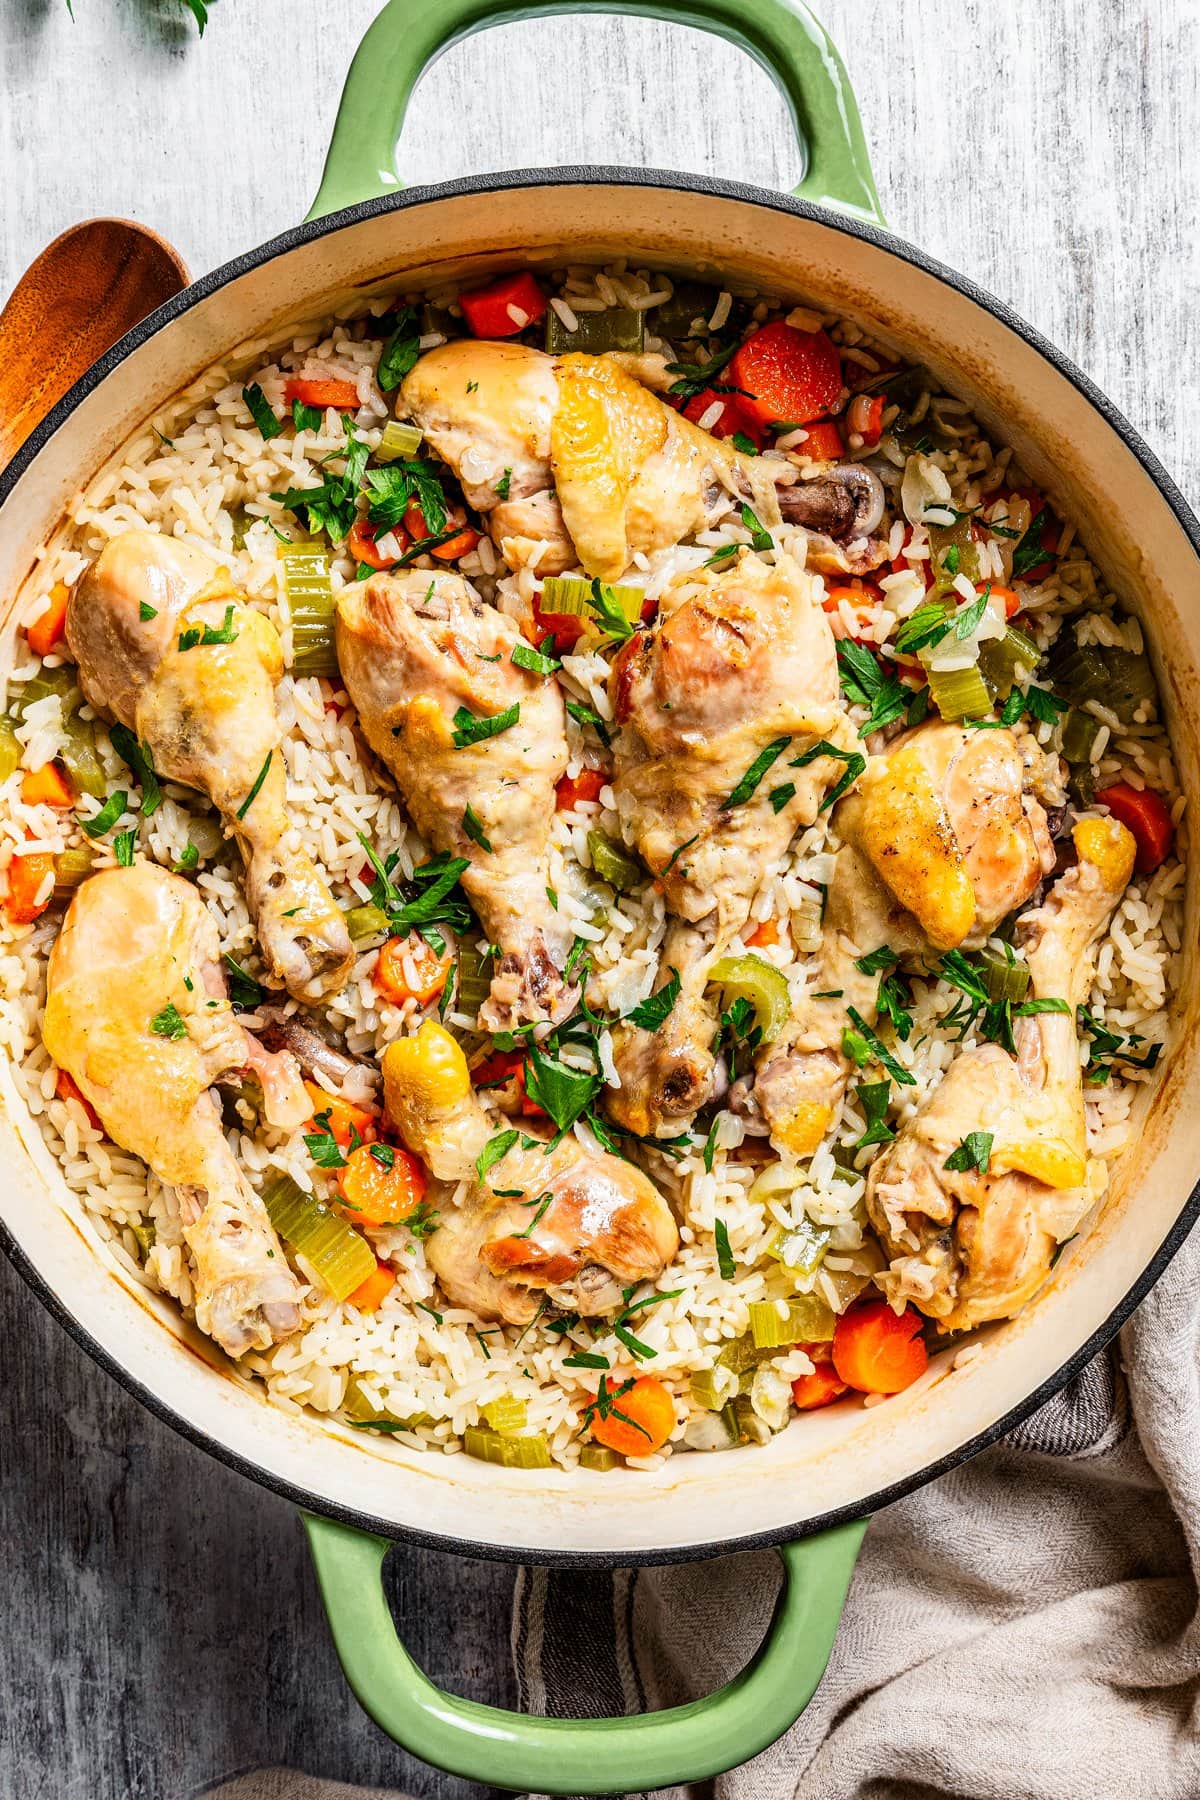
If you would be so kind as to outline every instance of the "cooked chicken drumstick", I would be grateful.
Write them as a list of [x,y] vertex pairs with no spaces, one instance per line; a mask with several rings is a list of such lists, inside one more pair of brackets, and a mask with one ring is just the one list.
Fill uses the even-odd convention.
[[[809,560],[814,567],[842,570],[875,566],[884,552],[863,545],[882,517],[884,494],[877,475],[859,464],[848,464],[810,482],[795,482],[795,467],[781,459],[751,458],[714,438],[671,408],[627,369],[655,379],[662,361],[576,354],[555,357],[519,344],[457,339],[425,354],[404,380],[401,399],[434,451],[455,471],[469,504],[486,516],[490,533],[512,567],[533,563],[542,576],[580,565],[591,575],[614,581],[637,554],[669,547],[706,526],[736,498],[757,505],[767,523],[780,517],[815,531]],[[846,545],[859,545],[859,555],[847,557]]]
[[160,775],[206,792],[239,843],[245,860],[247,897],[268,967],[295,998],[312,1003],[342,987],[352,965],[353,948],[340,910],[289,822],[286,811],[286,780],[273,692],[285,665],[275,628],[232,587],[227,571],[203,552],[159,534],[130,529],[112,540],[76,583],[68,608],[66,633],[87,702],[135,732]]
[[668,1205],[647,1177],[624,1158],[586,1149],[570,1134],[549,1152],[544,1144],[524,1149],[517,1140],[481,1180],[475,1162],[492,1133],[490,1119],[473,1091],[461,1049],[439,1025],[426,1020],[417,1035],[389,1044],[383,1059],[387,1113],[408,1145],[445,1179],[471,1181],[463,1203],[448,1211],[427,1245],[427,1258],[449,1298],[485,1318],[526,1325],[546,1302],[590,1318],[618,1308],[628,1285],[656,1278],[678,1249],[678,1232]]
[[626,834],[662,884],[671,919],[659,967],[680,972],[681,992],[667,1020],[656,1033],[625,1025],[614,1034],[614,1051],[622,1086],[608,1096],[609,1109],[618,1121],[641,1135],[691,1116],[711,1095],[717,1015],[704,995],[708,968],[746,921],[755,892],[798,828],[814,822],[823,794],[844,766],[825,754],[798,768],[795,760],[817,740],[844,737],[834,643],[826,618],[801,571],[784,558],[771,567],[749,553],[732,569],[687,582],[667,596],[657,625],[632,639],[615,662],[611,685],[616,723],[614,795]]
[[162,1181],[178,1189],[183,1234],[193,1261],[196,1322],[232,1357],[269,1346],[299,1328],[301,1286],[288,1265],[262,1201],[244,1177],[223,1135],[220,1109],[210,1089],[223,1073],[250,1065],[261,1078],[269,1122],[294,1130],[312,1111],[291,1059],[267,1056],[237,1021],[225,994],[216,925],[191,885],[148,862],[95,874],[78,888],[50,957],[42,1037],[55,1064],[69,1072],[115,1142],[141,1157]]
[[[514,665],[511,652],[522,640],[513,622],[481,599],[460,575],[413,571],[400,576],[377,576],[347,588],[339,595],[336,632],[340,668],[368,744],[396,776],[410,814],[422,835],[439,850],[469,859],[463,882],[491,942],[501,946],[489,997],[479,1017],[489,1031],[509,1030],[528,1021],[561,1020],[573,1007],[578,993],[561,974],[570,939],[548,899],[548,851],[557,782],[567,761],[564,704],[556,684]],[[518,717],[498,733],[455,746],[460,712],[485,721],[516,708]]]
[[[890,1257],[890,1269],[879,1280],[891,1299],[910,1300],[951,1332],[1016,1313],[1047,1276],[1055,1248],[1073,1233],[1095,1196],[1088,1185],[1085,1120],[1076,1013],[1090,986],[1094,950],[1132,875],[1136,843],[1126,828],[1110,818],[1078,822],[1074,834],[1080,861],[1057,880],[1043,904],[1019,921],[1017,941],[1030,966],[1032,999],[1064,1001],[1064,1009],[1018,1018],[1015,1059],[993,1043],[960,1054],[934,1092],[874,1163],[867,1179],[867,1209]],[[947,1169],[947,1160],[974,1131],[987,1131],[992,1139],[987,1171]]]
[[801,1156],[814,1151],[837,1114],[852,1069],[840,1046],[851,1006],[873,1024],[879,985],[879,973],[863,975],[856,961],[887,944],[899,956],[983,944],[1001,920],[1027,901],[1055,861],[1043,807],[1025,788],[1026,774],[1019,745],[1008,729],[978,731],[934,721],[902,734],[869,764],[857,788],[837,806],[833,826],[845,841],[838,853],[826,901],[822,960],[815,993],[833,998],[801,997],[786,1031],[766,1053],[755,1083],[754,1097],[778,1147]]

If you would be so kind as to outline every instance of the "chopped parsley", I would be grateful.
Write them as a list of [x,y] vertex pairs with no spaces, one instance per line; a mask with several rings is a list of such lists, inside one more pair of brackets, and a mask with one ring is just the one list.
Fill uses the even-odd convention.
[[850,703],[867,707],[870,715],[859,729],[858,736],[862,738],[892,722],[907,710],[909,692],[892,673],[885,673],[878,659],[867,649],[848,638],[837,645],[837,653],[840,679],[843,692]]
[[563,1359],[563,1366],[571,1368],[584,1368],[600,1370],[608,1370],[612,1367],[609,1358],[601,1353],[590,1351],[578,1351],[571,1356]]
[[499,1133],[488,1141],[476,1160],[475,1167],[479,1181],[483,1181],[492,1167],[506,1155],[517,1142],[520,1134],[515,1128]]
[[114,748],[128,766],[141,787],[142,795],[140,810],[143,816],[149,818],[160,806],[163,797],[150,751],[140,744],[133,732],[123,724],[117,723],[110,727],[110,737]]
[[554,1198],[553,1191],[547,1191],[531,1200],[521,1202],[526,1208],[536,1208],[529,1223],[523,1231],[515,1234],[516,1239],[521,1240],[529,1239],[550,1206]]
[[420,541],[423,546],[442,534],[448,522],[445,496],[436,465],[423,458],[399,459],[385,466],[367,471],[365,478],[371,499],[367,514],[369,523],[385,532],[399,524],[410,504],[415,500],[424,522],[425,537]]
[[794,796],[797,790],[794,783],[788,782],[770,790],[768,798],[773,810],[778,815]]
[[100,810],[93,818],[79,821],[83,830],[90,838],[97,839],[105,835],[121,818],[127,807],[128,796],[125,791],[118,790],[109,796]]
[[790,736],[782,736],[764,748],[749,767],[730,794],[721,803],[721,810],[728,810],[749,800],[770,768],[789,746],[792,740]]
[[528,1097],[549,1116],[560,1135],[565,1134],[589,1108],[604,1084],[601,1075],[569,1067],[546,1053],[535,1043],[531,1041],[525,1069],[525,1084]]
[[[327,1108],[315,1116],[316,1132],[304,1135],[303,1140],[315,1165],[323,1169],[334,1170],[344,1167],[347,1160],[334,1134],[331,1123],[331,1111]],[[352,1127],[352,1138],[351,1149],[357,1148],[361,1140],[356,1129]]]
[[866,759],[861,753],[843,751],[827,740],[822,739],[799,757],[791,761],[790,767],[805,767],[822,755],[843,762],[846,766],[843,775],[822,801],[819,811],[828,810],[866,770]]
[[292,402],[292,419],[297,432],[308,430],[315,432],[319,430],[323,421],[323,413],[321,409],[307,404],[297,399]]
[[118,866],[128,867],[132,866],[137,838],[135,830],[130,829],[116,835],[113,846]]
[[625,1017],[629,1023],[651,1032],[658,1031],[671,1013],[680,993],[681,979],[677,969],[671,968],[670,978],[663,988],[634,1007]]
[[374,1143],[370,1146],[369,1153],[378,1164],[386,1170],[391,1170],[395,1163],[395,1151],[392,1146],[380,1143]]
[[393,391],[405,375],[416,365],[420,352],[420,337],[415,310],[406,304],[395,316],[394,326],[382,349],[376,371],[376,381],[384,394]]
[[486,835],[481,821],[469,803],[465,808],[461,823],[463,830],[468,838],[489,854],[493,853],[493,847]]
[[147,622],[158,616],[158,610],[145,601],[139,603],[139,617],[142,622]]
[[623,643],[633,636],[636,627],[627,617],[610,587],[596,578],[592,580],[589,604],[596,619],[605,627],[605,635]]
[[735,449],[747,456],[757,456],[759,452],[757,447],[745,433],[739,430],[734,432],[730,441]]
[[438,1229],[440,1213],[427,1202],[422,1201],[413,1212],[400,1220],[400,1224],[408,1229],[412,1237],[419,1241],[426,1239]]
[[743,527],[750,533],[752,548],[759,552],[773,550],[774,541],[769,531],[764,527],[751,507],[747,504],[743,504],[740,509],[740,516]]
[[877,1083],[859,1083],[856,1088],[856,1095],[862,1106],[866,1121],[866,1130],[853,1146],[856,1150],[872,1145],[880,1144],[894,1140],[896,1133],[886,1122],[886,1114],[891,1096],[891,1079],[885,1079]]
[[181,873],[192,870],[198,865],[199,857],[199,849],[190,839],[183,848],[178,859],[173,866],[176,873]]
[[704,567],[720,570],[724,568],[737,558],[744,546],[739,543],[730,543],[719,548],[704,562]]
[[739,345],[736,341],[705,362],[686,364],[675,363],[666,365],[666,371],[678,377],[668,391],[686,401],[692,399],[707,391],[717,394],[743,391],[727,384],[716,383],[715,377],[722,372],[735,355]]
[[736,1263],[731,1248],[727,1228],[723,1220],[717,1219],[714,1224],[714,1233],[720,1276],[726,1280],[733,1280],[736,1274]]
[[612,1418],[629,1425],[650,1441],[650,1435],[640,1423],[617,1407],[616,1402],[631,1390],[635,1384],[635,1378],[631,1377],[614,1389],[609,1387],[606,1375],[601,1374],[597,1396],[581,1413],[581,1427],[586,1430],[597,1416],[602,1420]]
[[521,642],[514,646],[510,659],[513,664],[529,672],[545,676],[554,675],[561,667],[561,662],[528,644]]
[[711,1173],[713,1167],[721,1114],[718,1113],[712,1120],[704,1145],[702,1156],[704,1167],[707,1173]]
[[1163,1047],[1161,1043],[1151,1043],[1143,1054],[1136,1053],[1134,1048],[1147,1042],[1142,1035],[1132,1034],[1125,1036],[1112,1032],[1082,1005],[1078,1010],[1079,1026],[1089,1035],[1088,1059],[1084,1069],[1084,1080],[1091,1085],[1102,1085],[1108,1081],[1117,1063],[1149,1070],[1155,1067]]
[[988,1171],[993,1142],[993,1134],[982,1131],[970,1132],[942,1165],[945,1169],[954,1172],[969,1172],[974,1170],[984,1174]]
[[283,426],[267,400],[260,385],[255,383],[243,388],[242,397],[262,437],[266,440],[273,439],[282,432]]
[[1051,554],[1041,543],[1041,534],[1049,519],[1048,510],[1044,505],[1032,519],[1029,526],[1017,544],[1013,554],[1012,571],[1013,578],[1020,578],[1047,560]]
[[269,751],[265,760],[245,800],[237,810],[236,816],[239,821],[244,820],[250,808],[261,789],[270,768],[273,757],[273,751]]
[[455,748],[461,749],[479,743],[496,736],[515,725],[520,717],[520,703],[516,702],[500,713],[487,717],[477,716],[461,705],[454,715],[453,741]]
[[922,604],[902,623],[895,637],[896,650],[912,654],[923,648],[932,647],[940,643],[950,631],[952,622],[949,607],[942,599]]
[[582,726],[591,726],[597,733],[602,743],[607,747],[610,742],[610,734],[607,724],[594,709],[575,699],[569,698],[565,702],[567,714]]
[[151,1029],[155,1034],[170,1040],[178,1040],[187,1036],[187,1027],[173,1002],[169,1002],[151,1021]]
[[859,1044],[867,1046],[867,1057],[863,1058],[856,1050],[847,1052],[860,1067],[873,1056],[901,1086],[915,1086],[915,1078],[899,1064],[882,1043],[877,1034],[852,1005],[846,1010],[856,1033],[843,1033],[843,1048],[847,1036],[856,1035]]
[[512,472],[511,467],[506,467],[501,478],[494,486],[494,491],[498,499],[502,501],[507,501],[509,497]]

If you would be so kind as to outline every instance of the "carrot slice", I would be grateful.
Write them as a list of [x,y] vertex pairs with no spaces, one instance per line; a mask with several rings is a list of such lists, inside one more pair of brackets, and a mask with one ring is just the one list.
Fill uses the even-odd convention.
[[56,1073],[56,1094],[60,1099],[77,1101],[83,1109],[90,1123],[98,1130],[103,1131],[103,1126],[98,1114],[82,1092],[73,1078],[67,1070],[59,1068]]
[[768,918],[760,923],[745,939],[747,945],[755,948],[776,945],[780,942],[780,930],[778,921],[773,918]]
[[47,609],[26,629],[26,636],[31,649],[38,655],[43,657],[55,650],[64,635],[69,596],[69,589],[65,583],[60,582],[53,585]]
[[739,405],[740,395],[706,389],[686,402],[682,409],[684,417],[697,424],[719,402],[723,408],[713,424],[702,428],[718,439],[729,439],[739,432],[748,437],[756,449],[761,449],[766,437],[761,424],[754,418],[742,412]]
[[830,420],[820,420],[806,426],[807,438],[800,447],[800,452],[813,461],[839,461],[844,457],[845,449],[840,431],[836,423]]
[[411,933],[405,937],[392,937],[381,949],[374,974],[375,985],[389,999],[399,1005],[411,999],[424,1004],[436,997],[444,989],[453,961],[449,954],[439,954],[419,934]]
[[284,396],[289,407],[295,401],[320,409],[357,410],[360,405],[357,384],[348,381],[333,379],[304,379],[294,378],[285,381]]
[[32,922],[44,912],[49,904],[52,887],[44,900],[37,897],[47,874],[52,874],[54,869],[54,855],[48,852],[34,852],[12,858],[8,870],[8,890],[4,906],[10,923],[23,924]]
[[840,353],[824,331],[802,332],[778,319],[747,338],[730,362],[729,384],[743,391],[738,400],[742,413],[764,427],[780,421],[804,424],[819,419],[837,400],[843,388]]
[[[347,537],[346,544],[348,552],[359,564],[365,564],[373,569],[388,569],[396,560],[396,555],[386,555],[379,550],[377,540],[380,533],[360,517],[355,523]],[[396,538],[402,554],[409,544],[408,534],[403,530],[393,530],[391,534]]]
[[377,1122],[374,1115],[342,1098],[328,1093],[315,1083],[305,1080],[304,1085],[313,1106],[314,1121],[318,1115],[328,1115],[328,1123],[334,1139],[343,1151],[348,1151],[356,1141],[369,1142],[377,1135]]
[[470,331],[476,338],[495,338],[513,336],[544,317],[548,303],[546,297],[528,271],[503,277],[485,286],[460,294],[459,304]]
[[628,1391],[619,1393],[620,1384],[607,1390],[612,1397],[602,1417],[598,1411],[593,1413],[590,1427],[592,1438],[625,1456],[647,1456],[661,1448],[670,1438],[676,1423],[675,1403],[669,1389],[657,1378],[644,1376],[637,1379]]
[[1135,867],[1139,873],[1148,874],[1156,870],[1170,853],[1174,842],[1175,830],[1169,810],[1160,795],[1152,789],[1136,789],[1130,784],[1121,782],[1096,794],[1097,802],[1108,807],[1110,813],[1132,833],[1137,844]]
[[574,776],[564,775],[556,785],[556,810],[570,810],[580,802],[597,802],[602,791],[611,778],[602,770],[586,768]]
[[[461,507],[450,507],[447,511],[446,526],[462,525],[455,535],[439,543],[430,546],[428,553],[438,560],[449,562],[458,560],[476,547],[480,535],[465,524],[465,514]],[[409,501],[404,514],[404,527],[416,548],[431,535],[425,517],[418,501],[414,498]]]
[[863,445],[872,446],[877,445],[882,434],[882,417],[884,409],[883,395],[870,396],[865,394],[857,394],[846,409],[846,422],[848,431],[860,438]]
[[1011,619],[1021,610],[1022,603],[1020,598],[1012,588],[995,583],[990,583],[990,596],[1001,601],[1004,605],[1006,618]]
[[375,1271],[348,1296],[349,1303],[355,1306],[361,1311],[374,1312],[378,1310],[396,1283],[396,1275],[388,1264],[378,1262]]
[[898,1317],[887,1302],[882,1300],[855,1306],[838,1318],[832,1345],[833,1365],[840,1380],[863,1393],[892,1394],[902,1391],[924,1372],[929,1358],[921,1335],[922,1317],[910,1306]]
[[380,1226],[401,1221],[419,1205],[425,1194],[427,1183],[423,1168],[415,1157],[400,1147],[377,1144],[363,1144],[351,1152],[337,1175],[342,1204],[357,1225]]
[[29,805],[44,804],[61,809],[70,809],[74,804],[74,795],[70,784],[54,762],[50,762],[35,771],[27,772],[23,778],[20,790],[22,801]]
[[792,1385],[793,1402],[799,1410],[813,1410],[829,1404],[843,1395],[847,1390],[847,1384],[842,1381],[831,1363],[817,1363],[812,1373],[796,1378]]

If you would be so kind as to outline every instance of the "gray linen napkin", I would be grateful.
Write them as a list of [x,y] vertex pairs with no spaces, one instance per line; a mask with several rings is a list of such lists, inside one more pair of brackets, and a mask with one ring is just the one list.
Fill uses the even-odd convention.
[[[997,1447],[877,1517],[868,1532],[829,1669],[805,1715],[778,1745],[712,1784],[716,1800],[1143,1800],[1196,1800],[1200,1793],[1200,1651],[1196,1575],[1200,1536],[1200,1233],[1195,1233],[1115,1344],[1066,1389]],[[700,1565],[616,1573],[523,1570],[516,1583],[512,1643],[523,1706],[529,1711],[585,1718],[670,1705],[711,1691],[743,1665],[762,1634],[778,1584],[774,1554],[750,1553]],[[394,1800],[377,1792],[323,1784],[283,1771],[268,1771],[215,1791],[210,1800]]]

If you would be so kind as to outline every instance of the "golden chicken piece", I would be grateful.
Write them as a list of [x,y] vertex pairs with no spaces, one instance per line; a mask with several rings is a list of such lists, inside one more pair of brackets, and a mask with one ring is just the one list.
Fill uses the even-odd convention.
[[777,1147],[796,1155],[812,1154],[837,1116],[852,1067],[840,1049],[851,1006],[871,1025],[876,1017],[880,973],[865,975],[855,967],[857,960],[888,944],[898,957],[984,943],[1001,920],[1025,903],[1055,862],[1044,809],[1026,787],[1026,773],[1018,743],[1008,729],[976,731],[934,721],[899,735],[881,756],[872,758],[856,790],[838,804],[833,829],[846,841],[839,850],[825,907],[823,959],[815,993],[832,998],[801,997],[786,1031],[761,1059],[753,1096]]
[[678,1232],[669,1207],[649,1179],[629,1162],[604,1152],[587,1150],[571,1135],[552,1148],[540,1142],[527,1148],[514,1130],[509,1148],[481,1178],[476,1170],[480,1153],[493,1135],[491,1119],[472,1088],[462,1050],[441,1026],[427,1020],[416,1035],[388,1045],[383,1061],[386,1112],[407,1144],[442,1179],[472,1183],[464,1201],[447,1212],[427,1244],[427,1258],[449,1298],[485,1318],[526,1325],[546,1303],[592,1317],[619,1307],[627,1286],[656,1278],[678,1249]]
[[608,1094],[608,1108],[617,1121],[642,1136],[691,1116],[712,1094],[717,1014],[705,993],[708,969],[748,918],[753,896],[798,829],[815,821],[823,794],[846,765],[823,752],[806,760],[816,741],[845,739],[833,636],[807,577],[787,558],[772,567],[748,553],[732,569],[687,580],[666,597],[658,623],[630,640],[613,665],[612,692],[616,724],[614,795],[625,833],[661,884],[672,919],[662,947],[660,971],[679,971],[680,995],[662,1027],[654,1033],[626,1024],[614,1032],[614,1053],[622,1086]]
[[232,1357],[270,1346],[299,1328],[301,1287],[287,1262],[262,1201],[245,1178],[223,1134],[220,1108],[209,1089],[224,1073],[252,1065],[262,1080],[269,1120],[293,1130],[312,1112],[295,1067],[260,1050],[237,1020],[225,995],[217,927],[191,884],[147,862],[97,873],[78,888],[50,957],[42,1040],[56,1064],[69,1072],[115,1142],[141,1157],[160,1179],[178,1191],[184,1238],[193,1262],[196,1323]]
[[[1090,989],[1094,950],[1131,877],[1136,847],[1132,835],[1114,819],[1080,820],[1073,832],[1080,861],[1057,880],[1043,904],[1020,920],[1017,941],[1030,967],[1030,998],[1063,1001],[1063,1008],[1017,1019],[1015,1059],[993,1043],[963,1051],[914,1117],[872,1165],[867,1178],[867,1208],[891,1262],[879,1283],[894,1302],[910,1300],[950,1332],[1014,1314],[1033,1294],[1048,1274],[1055,1248],[1073,1233],[1095,1197],[1089,1178],[1076,1011]],[[985,1168],[950,1169],[946,1163],[974,1131],[987,1133],[991,1145]]]
[[[429,844],[470,863],[461,879],[491,942],[501,947],[480,1021],[490,1031],[508,1030],[527,1022],[562,1019],[573,1008],[578,992],[562,975],[570,939],[548,898],[550,833],[555,809],[555,785],[566,767],[565,709],[557,684],[514,664],[511,653],[523,641],[513,621],[488,604],[457,574],[413,571],[400,576],[377,576],[344,589],[338,599],[336,631],[340,668],[368,744],[395,775],[413,822]],[[511,714],[511,721],[489,737],[478,734],[477,724]]]
[[435,453],[453,468],[469,504],[486,517],[491,535],[512,567],[534,565],[542,576],[579,566],[602,580],[617,580],[637,554],[670,547],[714,521],[736,499],[754,504],[767,524],[782,518],[815,530],[813,567],[852,567],[840,545],[866,540],[882,516],[885,495],[877,476],[860,464],[849,464],[811,482],[795,483],[795,467],[783,460],[747,457],[684,418],[631,373],[654,375],[653,361],[573,353],[555,357],[525,346],[503,342],[455,339],[424,355],[402,383],[402,401]]
[[285,669],[280,641],[270,622],[246,603],[224,569],[205,553],[159,534],[129,529],[111,541],[72,589],[65,631],[87,702],[136,733],[160,776],[199,789],[215,804],[244,855],[247,896],[267,966],[297,1000],[314,1002],[342,987],[353,963],[353,948],[341,911],[286,816],[286,775],[273,691]]

